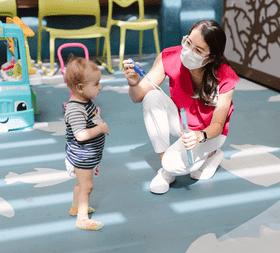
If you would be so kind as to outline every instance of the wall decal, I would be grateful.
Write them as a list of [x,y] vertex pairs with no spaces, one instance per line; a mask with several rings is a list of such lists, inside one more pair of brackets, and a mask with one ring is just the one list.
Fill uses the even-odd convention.
[[280,70],[279,66],[280,50],[280,0],[249,0],[245,1],[225,0],[224,5],[224,14],[223,23],[227,38],[227,44],[225,52],[225,55],[237,73],[242,76],[260,83],[274,88],[280,90]]

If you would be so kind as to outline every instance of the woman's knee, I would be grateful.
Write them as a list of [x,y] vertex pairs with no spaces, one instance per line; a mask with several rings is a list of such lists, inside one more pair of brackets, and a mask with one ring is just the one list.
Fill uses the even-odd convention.
[[167,172],[173,176],[180,176],[189,174],[192,172],[197,170],[203,165],[207,158],[205,157],[202,159],[200,159],[193,164],[191,166],[187,161],[183,162],[179,162],[178,163],[179,159],[174,159],[174,157],[169,156],[169,157],[164,155],[162,159],[162,168]]
[[164,170],[165,170],[172,175],[182,175],[187,174],[186,172],[188,164],[188,160],[187,153],[184,146],[183,146],[181,138],[180,138],[168,148],[164,154],[162,158],[162,166]]
[[165,153],[162,158],[162,167],[165,171],[174,176],[182,174],[179,172],[179,168],[176,167],[178,167],[175,161],[173,161],[172,156],[168,155],[168,153]]
[[150,90],[145,96],[143,100],[143,107],[146,108],[151,108],[152,105],[156,105],[160,102],[162,101],[162,94],[157,90]]

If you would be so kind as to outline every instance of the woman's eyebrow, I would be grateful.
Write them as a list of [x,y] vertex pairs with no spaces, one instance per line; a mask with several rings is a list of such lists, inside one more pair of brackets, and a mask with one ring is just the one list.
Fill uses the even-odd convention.
[[[203,49],[201,50],[206,51],[204,48],[196,45],[195,47],[198,48]],[[191,39],[188,37],[188,39],[189,39],[191,43],[193,43]]]

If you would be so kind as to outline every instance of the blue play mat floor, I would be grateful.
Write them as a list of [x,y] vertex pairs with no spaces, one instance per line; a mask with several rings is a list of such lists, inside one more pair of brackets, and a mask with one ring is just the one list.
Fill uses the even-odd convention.
[[[192,180],[188,175],[179,177],[171,186],[170,191],[163,195],[156,195],[149,192],[149,184],[160,167],[159,157],[154,153],[144,126],[141,104],[134,104],[129,97],[127,82],[115,63],[115,74],[110,74],[102,68],[102,90],[95,102],[101,109],[102,119],[108,124],[110,133],[107,139],[98,177],[93,177],[94,187],[89,204],[97,210],[91,217],[104,223],[105,227],[99,231],[85,231],[75,228],[75,218],[69,215],[72,199],[72,193],[76,180],[69,177],[66,171],[64,162],[65,156],[65,127],[63,119],[62,103],[68,101],[69,93],[60,74],[32,87],[37,97],[37,108],[41,114],[35,116],[34,128],[0,134],[1,141],[0,170],[0,238],[1,252],[48,253],[52,252],[85,253],[99,252],[142,253],[225,253],[234,252],[243,253],[280,252],[280,246],[280,114],[280,93],[242,78],[236,88],[233,99],[235,110],[231,120],[229,135],[222,149],[225,156],[214,177],[209,180],[201,181]],[[138,61],[146,72],[151,68],[154,58],[148,57]],[[165,80],[161,87],[168,93],[168,80]]]

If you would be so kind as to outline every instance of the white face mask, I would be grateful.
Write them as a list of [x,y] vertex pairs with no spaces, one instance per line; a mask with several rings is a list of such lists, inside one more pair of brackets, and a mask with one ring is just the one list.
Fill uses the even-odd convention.
[[208,62],[206,64],[202,65],[202,63],[205,59],[209,58],[207,56],[206,58],[199,55],[194,52],[189,48],[185,45],[183,43],[183,48],[182,48],[180,57],[183,64],[186,68],[191,69],[197,69],[205,66]]

